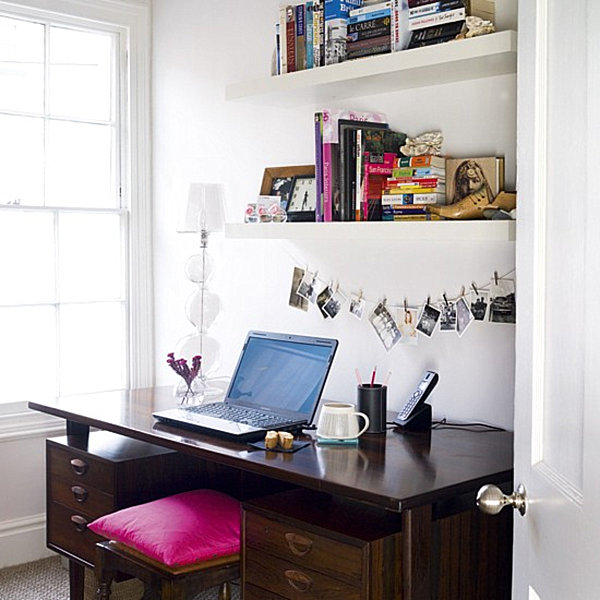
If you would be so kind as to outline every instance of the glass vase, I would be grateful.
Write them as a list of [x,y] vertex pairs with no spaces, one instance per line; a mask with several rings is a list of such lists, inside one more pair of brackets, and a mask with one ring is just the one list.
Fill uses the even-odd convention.
[[204,401],[205,395],[205,384],[199,375],[188,384],[183,378],[179,380],[174,389],[174,395],[178,404],[187,405],[200,404]]

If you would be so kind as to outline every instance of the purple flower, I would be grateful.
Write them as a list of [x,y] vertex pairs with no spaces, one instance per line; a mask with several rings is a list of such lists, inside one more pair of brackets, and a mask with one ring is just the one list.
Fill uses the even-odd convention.
[[167,364],[180,376],[184,379],[188,387],[190,387],[194,379],[199,375],[201,367],[201,355],[195,355],[192,359],[192,367],[190,368],[185,358],[176,359],[173,352],[167,355]]

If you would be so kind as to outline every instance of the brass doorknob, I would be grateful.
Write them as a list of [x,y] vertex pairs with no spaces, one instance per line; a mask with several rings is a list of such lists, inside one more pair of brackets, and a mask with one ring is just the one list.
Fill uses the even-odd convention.
[[525,515],[526,509],[526,491],[524,486],[520,483],[515,492],[508,496],[503,493],[501,489],[494,485],[489,484],[481,487],[477,494],[476,503],[479,509],[486,514],[495,515],[499,513],[505,506],[511,506],[519,511],[520,515]]

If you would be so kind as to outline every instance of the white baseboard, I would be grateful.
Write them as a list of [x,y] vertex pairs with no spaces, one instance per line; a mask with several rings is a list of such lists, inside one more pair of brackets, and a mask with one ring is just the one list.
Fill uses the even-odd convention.
[[42,514],[0,522],[0,568],[31,562],[43,558],[54,555],[55,554],[46,548],[46,515]]

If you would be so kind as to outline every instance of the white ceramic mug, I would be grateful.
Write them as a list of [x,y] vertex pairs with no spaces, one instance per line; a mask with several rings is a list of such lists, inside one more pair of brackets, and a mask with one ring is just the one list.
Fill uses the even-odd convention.
[[[356,412],[354,404],[336,403],[325,403],[322,408],[320,414],[317,427],[317,435],[323,438],[344,440],[357,438],[365,432],[370,424],[369,418],[365,413]],[[365,423],[362,429],[359,430],[359,418],[363,419]]]

